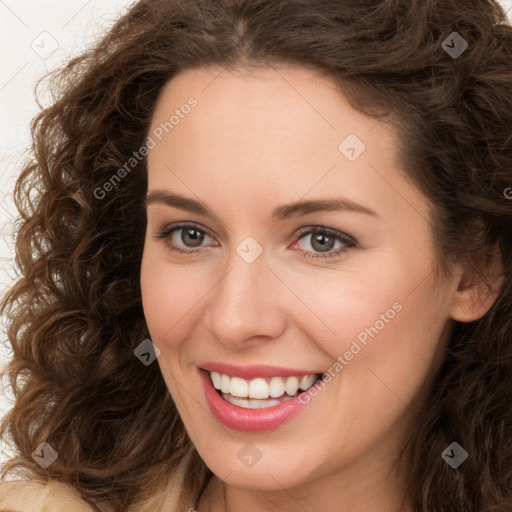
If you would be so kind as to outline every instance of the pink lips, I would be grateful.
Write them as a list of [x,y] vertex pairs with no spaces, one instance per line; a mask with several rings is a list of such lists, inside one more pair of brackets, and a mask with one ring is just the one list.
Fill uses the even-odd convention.
[[240,377],[248,380],[260,377],[264,378],[277,376],[282,377],[296,376],[298,377],[306,375],[320,373],[320,372],[305,370],[298,370],[274,366],[260,365],[256,365],[240,366],[227,363],[217,362],[205,362],[198,366],[203,369],[228,375],[232,377]]
[[291,419],[304,408],[305,404],[298,400],[298,396],[292,399],[273,406],[261,409],[248,409],[231,404],[223,399],[213,385],[210,378],[208,370],[248,379],[260,377],[285,376],[300,376],[312,373],[275,367],[261,366],[238,367],[225,363],[204,363],[197,369],[202,382],[207,403],[213,415],[226,427],[241,431],[256,432],[272,430]]

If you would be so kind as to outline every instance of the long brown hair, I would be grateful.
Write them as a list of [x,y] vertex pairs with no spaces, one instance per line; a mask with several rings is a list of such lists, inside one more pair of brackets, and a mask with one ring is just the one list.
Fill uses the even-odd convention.
[[[335,80],[354,108],[395,128],[401,140],[401,167],[433,203],[432,234],[443,270],[453,258],[466,258],[487,284],[478,264],[497,246],[502,261],[504,280],[495,303],[481,319],[466,323],[456,322],[444,360],[435,376],[416,426],[402,450],[408,498],[415,512],[487,512],[512,509],[512,29],[501,6],[491,0],[144,0],[135,3],[95,46],[47,77],[55,102],[36,116],[31,125],[33,143],[30,159],[24,163],[13,194],[20,214],[16,227],[15,261],[21,276],[2,301],[1,313],[8,311],[8,335],[13,355],[5,370],[15,396],[15,403],[0,425],[0,437],[13,443],[17,453],[1,470],[2,479],[16,470],[40,482],[52,477],[75,486],[96,511],[122,511],[144,493],[159,490],[192,445],[157,365],[143,365],[133,351],[149,334],[142,311],[139,274],[146,224],[143,202],[147,186],[146,158],[133,162],[129,174],[107,194],[97,192],[145,144],[155,104],[164,85],[180,70],[206,65],[241,68],[284,63],[313,67]],[[468,459],[454,471],[440,455],[454,441],[468,452]],[[44,441],[56,450],[58,458],[45,470],[30,455]],[[211,473],[197,455],[187,485],[197,491]],[[453,43],[454,31],[467,48]]]

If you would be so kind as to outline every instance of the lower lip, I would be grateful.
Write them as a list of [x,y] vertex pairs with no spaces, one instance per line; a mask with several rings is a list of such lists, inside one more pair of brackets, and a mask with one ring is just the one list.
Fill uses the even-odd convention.
[[241,431],[247,431],[258,432],[276,429],[279,426],[289,421],[301,410],[307,405],[298,400],[299,395],[292,399],[270,407],[261,409],[250,409],[239,407],[228,402],[221,398],[210,379],[209,372],[198,368],[198,371],[202,380],[206,398],[209,408],[218,421],[227,427]]

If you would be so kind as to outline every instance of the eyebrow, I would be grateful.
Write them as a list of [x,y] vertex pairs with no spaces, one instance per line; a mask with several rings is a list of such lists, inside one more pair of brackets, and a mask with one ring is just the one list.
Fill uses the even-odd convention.
[[[365,206],[361,205],[346,198],[332,198],[327,199],[304,200],[280,206],[275,208],[272,214],[272,220],[277,221],[317,212],[342,211],[348,211],[355,212],[379,218],[377,212]],[[208,216],[219,219],[217,215],[209,208],[199,201],[159,189],[154,189],[149,192],[144,201],[145,208],[152,204],[160,204],[185,210],[204,216]]]

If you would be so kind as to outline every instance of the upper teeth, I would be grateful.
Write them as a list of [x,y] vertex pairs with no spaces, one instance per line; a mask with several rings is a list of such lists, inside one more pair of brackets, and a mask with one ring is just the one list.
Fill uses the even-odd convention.
[[279,377],[273,377],[268,381],[263,378],[256,378],[249,381],[238,377],[232,377],[213,371],[209,373],[215,388],[225,393],[229,393],[234,396],[241,397],[246,397],[258,399],[266,399],[270,397],[275,398],[280,397],[286,393],[291,396],[295,396],[299,389],[306,391],[312,386],[316,380],[316,375],[314,374],[299,377],[293,376],[285,378]]

